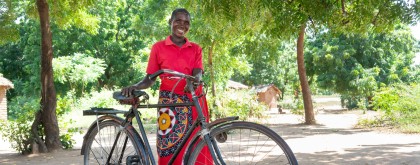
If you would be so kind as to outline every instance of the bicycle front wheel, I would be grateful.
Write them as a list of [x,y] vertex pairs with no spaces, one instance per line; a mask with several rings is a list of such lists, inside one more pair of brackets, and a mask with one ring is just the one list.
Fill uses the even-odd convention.
[[[99,133],[97,126],[93,129],[89,136],[87,140],[86,145],[84,152],[84,165],[98,164],[102,165],[107,164],[125,164],[128,162],[132,161],[131,157],[137,157],[133,159],[140,159],[140,164],[144,164],[145,157],[145,153],[143,145],[138,134],[131,125],[125,128],[122,127],[119,122],[111,120],[107,120],[99,123]],[[111,150],[114,144],[116,142],[112,155],[110,155]],[[117,134],[120,132],[119,138],[117,140]],[[110,157],[109,163],[107,163],[107,159]]]
[[[223,161],[227,164],[265,164],[270,165],[274,164],[278,165],[283,164],[287,164],[298,165],[297,161],[292,151],[285,141],[276,133],[270,129],[262,125],[249,122],[234,122],[215,128],[210,133],[210,134],[216,142],[221,154]],[[188,164],[201,164],[205,161],[212,160],[212,157],[208,154],[204,154],[208,149],[204,140],[200,140],[197,144],[196,148],[192,151]],[[213,160],[213,164],[215,164],[215,160]]]

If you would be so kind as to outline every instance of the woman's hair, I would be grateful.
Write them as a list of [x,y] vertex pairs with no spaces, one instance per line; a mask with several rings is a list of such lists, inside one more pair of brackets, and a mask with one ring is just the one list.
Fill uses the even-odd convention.
[[172,20],[175,18],[176,14],[182,12],[180,13],[184,13],[190,18],[191,18],[190,15],[190,13],[184,8],[178,8],[174,10],[173,11],[171,17],[169,21],[169,25],[170,25]]

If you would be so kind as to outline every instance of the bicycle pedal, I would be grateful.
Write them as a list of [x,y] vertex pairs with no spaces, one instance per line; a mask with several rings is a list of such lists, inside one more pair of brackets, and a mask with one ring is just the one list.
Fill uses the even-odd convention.
[[126,161],[126,165],[139,165],[140,163],[140,159],[138,155],[129,155],[131,156],[127,156]]
[[222,132],[222,133],[216,135],[215,139],[216,137],[216,139],[219,143],[223,143],[227,141],[227,133],[226,132]]

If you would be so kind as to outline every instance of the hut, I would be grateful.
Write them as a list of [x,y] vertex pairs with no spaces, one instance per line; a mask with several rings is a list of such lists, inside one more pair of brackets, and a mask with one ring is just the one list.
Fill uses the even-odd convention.
[[231,89],[239,90],[240,89],[248,89],[248,86],[245,85],[241,83],[235,81],[229,80],[228,79],[227,86],[230,90]]
[[258,96],[258,101],[262,102],[269,106],[270,110],[272,108],[278,108],[277,105],[277,101],[281,94],[281,92],[274,84],[271,84],[267,85],[256,86],[255,89],[255,90]]
[[6,91],[11,88],[14,88],[13,83],[9,80],[1,76],[1,73],[0,76],[0,120],[7,120],[7,104]]

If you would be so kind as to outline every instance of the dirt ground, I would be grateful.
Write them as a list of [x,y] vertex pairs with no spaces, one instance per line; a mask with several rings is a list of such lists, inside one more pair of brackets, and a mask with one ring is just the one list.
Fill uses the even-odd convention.
[[[389,130],[383,129],[358,129],[354,127],[359,118],[373,117],[375,112],[351,111],[342,110],[337,104],[336,98],[326,98],[324,99],[318,99],[315,108],[317,113],[316,118],[318,124],[309,126],[301,124],[303,120],[302,116],[294,115],[284,109],[285,114],[279,114],[276,110],[266,111],[271,117],[260,122],[274,129],[279,135],[285,139],[297,157],[299,164],[308,165],[322,165],[326,164],[331,165],[340,164],[371,165],[384,165],[388,164],[393,165],[416,165],[420,164],[420,134],[404,134]],[[80,153],[82,135],[77,135],[75,138],[77,142],[75,149],[62,151],[54,153],[31,155],[21,155],[17,153],[10,148],[10,144],[0,139],[0,164],[11,165],[82,165],[83,157]],[[155,141],[154,134],[150,134],[149,139],[152,143]]]

